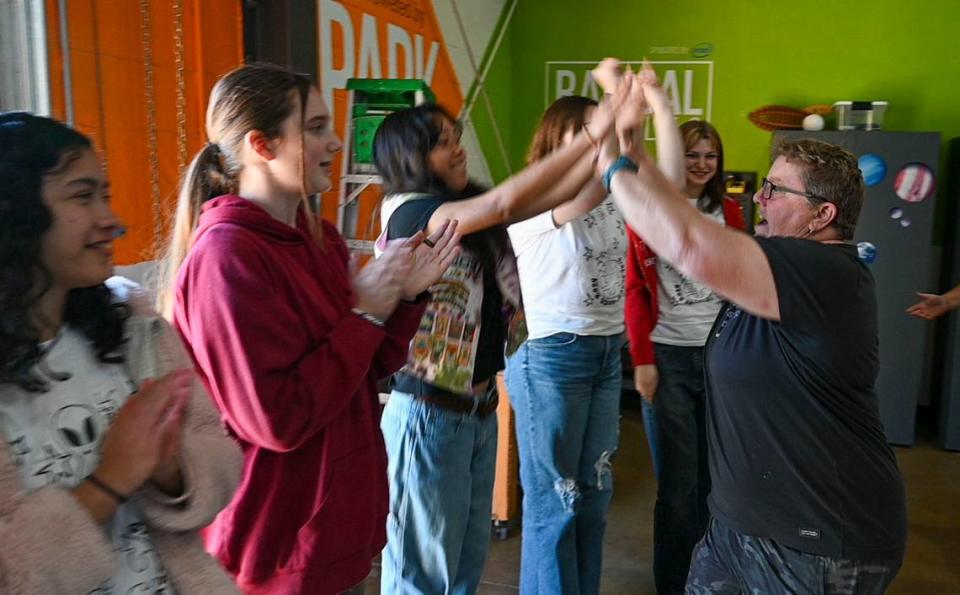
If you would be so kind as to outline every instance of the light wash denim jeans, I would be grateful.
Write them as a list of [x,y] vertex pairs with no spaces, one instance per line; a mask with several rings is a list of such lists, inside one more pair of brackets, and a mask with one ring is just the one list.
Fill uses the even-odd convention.
[[495,412],[483,418],[446,410],[403,393],[393,391],[385,408],[381,422],[388,458],[390,505],[387,527],[387,544],[382,555],[381,594],[468,595],[476,593],[482,574],[490,539],[492,499],[497,443],[497,420]]
[[612,494],[611,459],[616,450],[619,436],[619,407],[622,379],[621,356],[622,336],[581,336],[570,333],[559,333],[546,337],[527,341],[509,360],[507,366],[507,384],[516,418],[521,480],[524,490],[520,592],[529,595],[592,595],[599,592],[606,515]]

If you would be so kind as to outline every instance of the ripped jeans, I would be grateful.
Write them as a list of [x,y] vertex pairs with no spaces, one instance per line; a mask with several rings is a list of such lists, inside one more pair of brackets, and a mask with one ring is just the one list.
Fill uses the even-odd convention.
[[524,491],[520,594],[592,595],[599,592],[606,516],[612,493],[611,459],[617,448],[619,433],[619,409],[622,372],[620,354],[623,336],[582,336],[569,333],[556,334],[527,341],[507,362],[506,381],[516,418],[521,480]]

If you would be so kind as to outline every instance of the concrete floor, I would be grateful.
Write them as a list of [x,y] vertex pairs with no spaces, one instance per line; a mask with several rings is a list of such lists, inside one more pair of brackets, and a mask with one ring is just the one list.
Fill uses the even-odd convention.
[[[889,592],[896,595],[960,595],[960,454],[943,451],[937,445],[932,425],[921,413],[916,446],[894,449],[906,482],[910,533],[905,563]],[[608,521],[605,543],[602,593],[612,595],[655,595],[651,566],[652,556],[652,514],[656,491],[639,408],[634,401],[636,395],[625,395],[621,431],[621,444],[614,464],[615,490]],[[480,593],[493,595],[517,593],[521,536],[515,530],[507,540],[492,540]],[[365,585],[365,595],[377,595],[379,591],[379,568],[375,568]]]

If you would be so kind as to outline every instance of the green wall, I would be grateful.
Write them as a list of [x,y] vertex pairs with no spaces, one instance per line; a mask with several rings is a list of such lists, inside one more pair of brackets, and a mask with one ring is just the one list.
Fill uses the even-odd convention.
[[[545,61],[598,60],[608,55],[636,61],[647,55],[654,60],[693,60],[690,54],[650,55],[652,47],[694,47],[702,43],[713,44],[712,54],[702,59],[714,61],[712,120],[724,139],[727,170],[767,171],[770,134],[748,122],[747,113],[766,104],[783,104],[800,108],[812,104],[831,104],[837,100],[887,100],[890,104],[884,125],[887,130],[941,132],[944,141],[960,135],[960,0],[935,0],[850,2],[733,0],[653,2],[641,0],[519,0],[503,45],[494,57],[486,83],[503,137],[507,140],[514,171],[519,164],[544,105]],[[496,164],[502,161],[487,132],[480,132],[486,155],[496,180],[507,172]],[[482,131],[479,101],[474,113]]]

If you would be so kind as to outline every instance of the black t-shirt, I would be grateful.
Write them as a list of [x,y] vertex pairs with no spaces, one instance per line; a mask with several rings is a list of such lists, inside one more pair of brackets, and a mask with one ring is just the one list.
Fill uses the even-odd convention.
[[708,501],[713,515],[738,532],[773,539],[783,545],[817,555],[854,560],[878,560],[899,556],[905,547],[906,517],[903,484],[892,449],[888,446],[880,419],[875,384],[878,371],[877,309],[873,276],[858,258],[856,247],[788,238],[757,239],[773,270],[781,316],[780,322],[761,319],[730,304],[721,311],[708,339],[705,366],[708,396],[708,443],[712,490]]
[[[496,280],[495,271],[489,267],[484,267],[483,274],[484,291],[481,306],[480,326],[473,377],[474,384],[487,380],[504,368],[504,350],[506,339],[503,312],[503,298]],[[431,197],[411,200],[403,204],[394,211],[388,223],[387,234],[388,239],[409,237],[420,231],[425,231],[432,215],[446,200]],[[421,394],[443,390],[405,373],[398,373],[394,380],[394,387],[399,391],[414,394]],[[482,231],[464,238],[465,243],[488,232]]]

